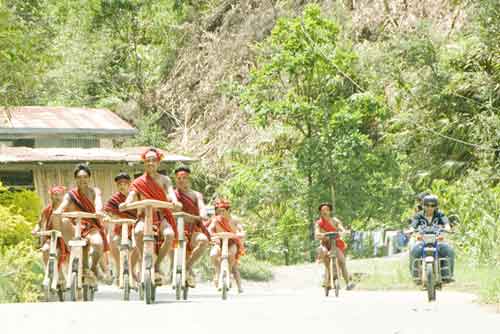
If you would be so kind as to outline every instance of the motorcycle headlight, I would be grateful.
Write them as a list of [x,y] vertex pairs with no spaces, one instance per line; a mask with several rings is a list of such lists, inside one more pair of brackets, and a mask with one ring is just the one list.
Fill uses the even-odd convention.
[[423,237],[423,241],[426,243],[435,243],[436,239],[436,235],[434,234],[424,234]]

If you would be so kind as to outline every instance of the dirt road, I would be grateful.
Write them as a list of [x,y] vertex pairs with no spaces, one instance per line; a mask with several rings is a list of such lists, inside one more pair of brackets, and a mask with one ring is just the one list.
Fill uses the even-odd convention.
[[[437,302],[429,304],[423,291],[396,292],[342,291],[339,298],[331,297],[325,298],[319,286],[310,287],[318,281],[310,266],[301,268],[277,268],[276,280],[270,283],[247,283],[244,295],[238,295],[233,290],[227,301],[222,301],[216,290],[208,285],[202,285],[192,291],[190,301],[175,301],[173,290],[166,288],[159,289],[158,304],[146,305],[133,295],[135,301],[121,302],[119,289],[104,287],[97,293],[95,302],[75,303],[0,304],[0,334],[27,333],[69,333],[73,334],[88,333],[150,333],[154,332],[169,333],[182,330],[186,333],[227,333],[231,332],[261,334],[273,331],[277,333],[307,333],[328,331],[337,334],[352,333],[388,334],[463,333],[500,334],[500,314],[474,304],[475,295],[446,291],[439,293]],[[50,321],[54,315],[58,316],[59,322]]]

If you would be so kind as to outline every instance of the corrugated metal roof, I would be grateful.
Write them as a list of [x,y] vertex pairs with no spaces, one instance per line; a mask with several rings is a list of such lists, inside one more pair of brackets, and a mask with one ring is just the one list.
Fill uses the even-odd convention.
[[[118,149],[96,148],[82,149],[84,148],[38,148],[16,147],[10,147],[0,146],[0,164],[15,163],[62,162],[84,162],[88,161],[97,162],[137,162],[142,160],[140,156],[146,147],[138,147]],[[167,153],[162,161],[170,161],[189,162],[196,161],[196,159],[180,155]]]
[[135,128],[115,114],[109,110],[105,109],[78,108],[64,107],[28,106],[30,107],[18,107],[0,108],[0,134],[49,134],[53,133],[66,134],[84,133],[87,134],[132,135],[136,132]]

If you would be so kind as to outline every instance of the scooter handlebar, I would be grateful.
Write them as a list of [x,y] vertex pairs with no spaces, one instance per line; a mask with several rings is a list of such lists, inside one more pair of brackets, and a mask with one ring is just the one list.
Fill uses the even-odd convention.
[[134,202],[127,204],[121,204],[119,208],[120,211],[126,211],[136,209],[140,209],[148,207],[157,208],[163,208],[170,209],[170,210],[174,209],[174,205],[172,203],[164,201],[148,199],[144,200]]
[[95,213],[84,212],[80,211],[75,211],[77,212],[65,212],[60,215],[64,218],[72,218],[79,219],[77,218],[86,219],[96,219],[98,215]]
[[133,219],[128,219],[122,218],[120,219],[112,219],[111,218],[110,223],[118,225],[129,224],[133,224],[137,221]]
[[233,239],[238,238],[238,235],[236,233],[228,232],[218,232],[220,233],[215,233],[211,235],[212,240],[221,239]]
[[188,213],[184,212],[176,212],[172,215],[176,218],[182,217],[184,218],[188,218],[197,221],[201,221],[201,217],[199,216],[192,215]]
[[60,231],[56,230],[48,230],[44,231],[36,232],[35,235],[40,236],[52,236],[52,234],[55,234],[56,237],[61,237],[62,235],[62,233]]

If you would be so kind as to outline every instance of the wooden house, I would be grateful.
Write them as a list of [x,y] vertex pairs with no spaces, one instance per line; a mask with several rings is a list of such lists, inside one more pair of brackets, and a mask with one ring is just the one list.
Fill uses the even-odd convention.
[[[140,155],[146,147],[114,148],[116,140],[122,140],[135,134],[136,130],[129,124],[110,111],[102,109],[63,108],[41,107],[16,107],[8,109],[0,109],[0,181],[10,189],[23,188],[34,189],[42,199],[44,203],[48,202],[48,189],[54,185],[74,186],[73,169],[77,163],[87,163],[92,171],[92,183],[102,190],[103,198],[106,199],[115,191],[114,176],[121,171],[127,172],[133,177],[141,174],[143,170]],[[167,173],[177,162],[190,163],[195,159],[167,153],[159,168]]]

